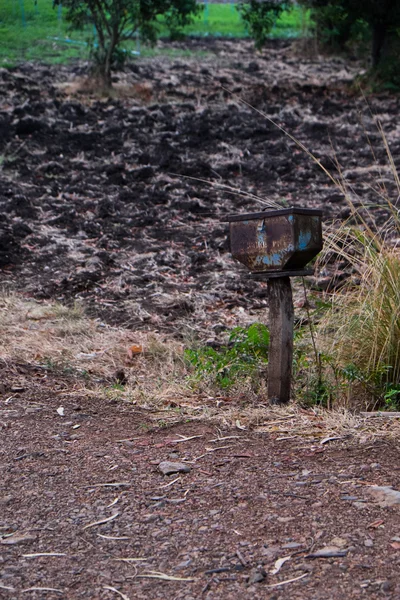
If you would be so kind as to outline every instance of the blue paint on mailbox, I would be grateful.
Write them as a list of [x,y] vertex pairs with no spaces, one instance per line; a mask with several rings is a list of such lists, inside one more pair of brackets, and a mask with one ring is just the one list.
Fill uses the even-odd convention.
[[299,250],[305,250],[309,244],[311,240],[312,235],[310,230],[306,231],[300,231],[298,239],[298,246]]

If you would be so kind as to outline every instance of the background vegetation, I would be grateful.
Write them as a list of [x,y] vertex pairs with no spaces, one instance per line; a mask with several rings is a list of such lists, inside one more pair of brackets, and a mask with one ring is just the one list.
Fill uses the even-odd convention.
[[[89,47],[88,43],[93,37],[93,27],[87,26],[82,30],[70,29],[65,17],[65,10],[60,6],[53,9],[53,0],[39,0],[36,4],[30,0],[19,3],[14,0],[3,0],[0,4],[0,66],[12,65],[21,60],[41,60],[51,63],[62,63],[72,59],[89,59]],[[183,34],[191,36],[241,37],[249,37],[248,30],[234,4],[222,3],[218,4],[206,4],[190,24],[182,28]],[[303,34],[309,21],[309,13],[298,7],[294,7],[290,10],[284,11],[274,23],[269,35],[273,37],[298,37]],[[145,55],[149,50],[141,45],[135,38],[122,46],[129,52],[140,52]],[[170,35],[163,19],[159,19],[159,37]]]

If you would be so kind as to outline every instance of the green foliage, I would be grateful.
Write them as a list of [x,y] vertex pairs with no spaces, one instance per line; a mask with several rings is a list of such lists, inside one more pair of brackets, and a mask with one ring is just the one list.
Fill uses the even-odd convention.
[[384,406],[386,410],[393,411],[400,411],[400,384],[393,384],[388,386],[385,392],[384,397]]
[[195,0],[54,0],[54,6],[61,5],[66,9],[66,18],[73,29],[84,30],[90,23],[94,27],[96,34],[90,41],[91,54],[95,68],[95,73],[106,87],[111,87],[111,73],[113,68],[120,65],[126,55],[121,52],[122,45],[126,42],[133,39],[139,31],[142,39],[151,43],[156,43],[158,28],[158,18],[163,15],[166,26],[175,34],[191,21],[191,17],[201,9]]
[[288,1],[258,0],[241,0],[236,7],[246,25],[251,36],[254,40],[256,49],[261,49],[266,42],[269,34],[277,19],[282,13],[282,12],[290,7],[291,3]]
[[[77,30],[68,25],[65,18],[66,9],[53,10],[53,0],[40,0],[35,7],[34,0],[24,0],[25,26],[22,19],[21,6],[16,0],[0,0],[0,67],[13,68],[19,60],[40,60],[49,63],[65,63],[72,59],[88,60],[90,47],[98,41],[93,34],[93,27],[89,19],[83,29]],[[185,36],[248,37],[245,25],[234,5],[230,4],[218,4],[210,3],[206,9],[200,5],[199,11],[181,31]],[[269,36],[279,38],[296,37],[302,36],[304,21],[309,24],[309,14],[295,5],[285,12],[278,18]],[[141,54],[147,58],[161,54],[176,57],[184,57],[196,55],[201,58],[205,52],[186,49],[165,47],[161,50],[142,45]],[[136,39],[124,41],[115,58],[115,68],[129,57],[131,51],[137,51]],[[158,36],[164,37],[180,35],[177,31],[171,31],[166,22],[168,15],[159,15],[157,19]]]
[[361,35],[365,37],[366,33],[370,40],[372,68],[377,69],[386,58],[396,58],[397,53],[393,51],[392,41],[399,38],[400,16],[400,3],[396,0],[365,0],[361,2],[357,0],[307,0],[302,0],[302,4],[312,9],[312,16],[316,26],[317,33],[322,41],[326,41],[331,45],[339,45],[343,50],[346,42]]
[[210,347],[203,347],[196,350],[188,348],[185,352],[185,358],[193,369],[193,377],[196,381],[205,380],[224,389],[234,386],[238,381],[252,377],[265,367],[268,361],[269,331],[267,327],[260,323],[255,323],[247,328],[238,327],[232,330],[228,344],[216,350]]
[[359,42],[363,40],[365,41],[370,39],[370,35],[367,23],[361,19],[355,19],[341,4],[328,4],[315,9],[312,13],[312,17],[316,36],[319,42],[326,48],[338,51],[343,51],[347,43],[351,40]]

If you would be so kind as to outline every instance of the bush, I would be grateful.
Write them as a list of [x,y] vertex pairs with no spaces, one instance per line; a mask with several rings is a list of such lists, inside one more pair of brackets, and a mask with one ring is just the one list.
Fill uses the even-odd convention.
[[250,35],[254,40],[256,49],[261,49],[266,42],[268,34],[272,28],[276,21],[283,11],[288,9],[292,6],[290,1],[258,0],[252,0],[246,1],[240,0],[237,6],[239,12],[248,29]]

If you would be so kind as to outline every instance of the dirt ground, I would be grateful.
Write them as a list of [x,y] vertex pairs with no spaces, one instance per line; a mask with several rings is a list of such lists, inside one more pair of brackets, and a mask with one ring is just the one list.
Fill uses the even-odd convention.
[[[80,397],[74,390],[74,381],[18,367],[2,370],[2,380],[11,390],[1,399],[0,467],[1,471],[0,514],[0,597],[5,598],[104,598],[120,597],[134,599],[221,599],[258,598],[279,599],[400,598],[400,504],[386,508],[371,493],[374,485],[400,487],[398,420],[381,419],[373,435],[366,424],[327,441],[324,420],[304,410],[309,425],[300,433],[292,426],[298,417],[288,414],[279,418],[265,411],[265,431],[232,429],[210,423],[178,420],[174,427],[150,419],[148,411],[110,400]],[[164,477],[157,467],[164,460],[178,461],[191,468],[189,472]],[[320,551],[333,553],[333,557],[317,556]]]
[[[354,202],[373,203],[376,223],[386,219],[377,188],[397,196],[376,122],[379,117],[397,165],[399,96],[383,93],[364,98],[350,84],[360,65],[340,59],[316,57],[299,59],[298,47],[275,41],[260,55],[254,53],[250,42],[189,42],[196,55],[136,60],[115,78],[116,98],[103,98],[78,91],[85,66],[57,67],[27,64],[13,70],[0,69],[0,282],[25,298],[84,304],[99,326],[118,325],[133,331],[154,331],[181,340],[190,335],[214,341],[224,329],[246,321],[263,320],[266,307],[264,283],[252,281],[230,257],[224,218],[228,213],[258,209],[263,205],[248,196],[229,193],[219,185],[234,187],[259,197],[298,206],[323,207],[325,222],[350,215],[344,199],[327,177],[281,130],[239,100],[237,94],[301,140],[330,169],[337,158]],[[336,428],[317,412],[291,408],[282,413],[260,406],[257,425],[224,419],[225,404],[221,401],[219,418],[197,419],[174,411],[174,404],[159,412],[97,393],[84,394],[76,377],[44,366],[25,348],[23,361],[1,359],[0,391],[0,598],[108,598],[188,600],[385,598],[400,598],[400,505],[387,506],[374,485],[400,489],[398,418],[356,418]],[[158,465],[165,460],[183,463],[190,472],[163,476]],[[308,285],[320,287],[327,274],[318,272]],[[339,276],[347,277],[345,266],[339,266]],[[211,186],[188,176],[213,182]]]
[[[375,219],[381,223],[385,218],[380,192],[385,189],[395,203],[398,193],[375,120],[380,119],[397,165],[399,97],[385,92],[365,98],[348,86],[361,66],[335,58],[303,58],[291,44],[275,41],[261,54],[255,54],[250,41],[190,41],[193,57],[138,59],[115,79],[120,98],[110,99],[75,93],[85,67],[54,67],[26,64],[15,70],[0,70],[0,211],[0,244],[1,280],[38,298],[81,299],[104,321],[136,328],[170,331],[179,337],[185,329],[213,338],[216,331],[236,323],[244,309],[251,320],[256,318],[265,307],[264,284],[247,280],[246,272],[228,256],[227,225],[221,221],[228,213],[258,210],[264,206],[248,196],[230,193],[217,185],[238,188],[263,200],[285,201],[290,206],[323,207],[325,224],[334,217],[347,217],[350,211],[342,195],[318,166],[290,139],[255,110],[240,103],[240,97],[265,114],[307,146],[327,168],[335,170],[337,160],[354,202],[374,204]],[[212,186],[184,176],[212,181]],[[317,273],[317,279],[324,279],[324,273]]]

